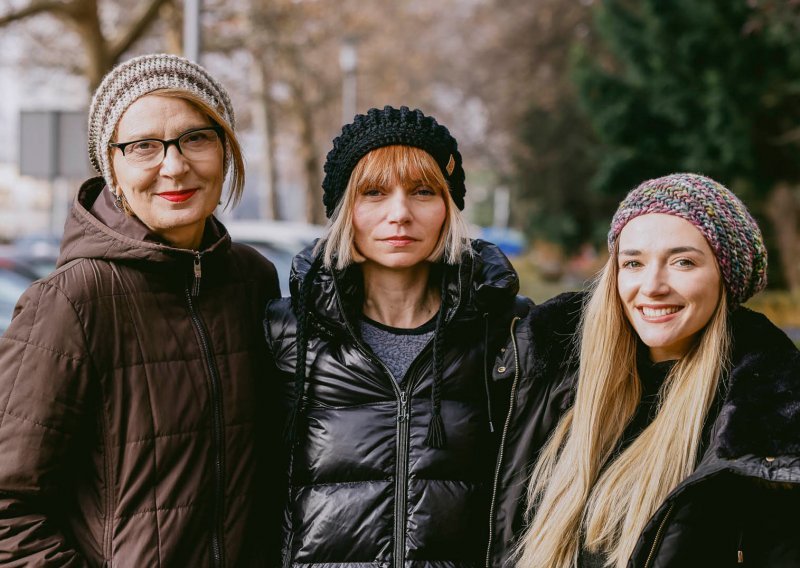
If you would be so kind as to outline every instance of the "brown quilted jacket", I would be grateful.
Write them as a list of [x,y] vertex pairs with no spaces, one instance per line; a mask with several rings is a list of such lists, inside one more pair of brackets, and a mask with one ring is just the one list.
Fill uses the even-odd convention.
[[264,422],[277,415],[266,406],[268,399],[256,392],[269,375],[260,324],[266,301],[280,295],[274,267],[251,248],[232,244],[223,226],[211,218],[199,253],[158,244],[142,223],[115,211],[99,177],[84,183],[68,219],[57,271],[32,285],[20,300],[10,327],[0,340],[0,563],[4,566],[42,566],[186,567],[262,565],[270,552],[267,497],[256,484],[257,468],[265,466],[260,449],[272,442],[267,433],[277,430]]

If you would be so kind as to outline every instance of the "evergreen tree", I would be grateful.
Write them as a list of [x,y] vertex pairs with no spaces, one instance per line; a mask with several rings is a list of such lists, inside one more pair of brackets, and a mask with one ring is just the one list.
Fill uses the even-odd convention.
[[[775,226],[789,222],[789,234],[797,236],[797,216],[769,209],[768,204],[777,192],[800,183],[800,135],[800,40],[795,19],[786,19],[788,7],[744,0],[605,0],[596,8],[594,24],[605,49],[582,52],[574,72],[582,104],[600,143],[600,157],[592,185],[618,198],[642,180],[678,171],[701,172],[731,187],[742,195],[758,216],[768,215],[773,225],[766,233],[780,237],[776,243],[784,249],[798,239],[786,237],[787,227]],[[786,282],[794,287],[800,286],[794,252],[782,250]]]

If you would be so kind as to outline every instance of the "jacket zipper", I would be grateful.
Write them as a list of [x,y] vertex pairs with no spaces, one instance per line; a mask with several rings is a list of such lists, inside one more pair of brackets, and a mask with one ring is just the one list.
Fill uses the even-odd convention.
[[645,563],[644,568],[649,568],[654,557],[657,548],[660,543],[663,533],[664,528],[669,518],[674,506],[674,503],[669,505],[669,507],[663,519],[658,528],[655,538],[649,554]]
[[105,420],[105,414],[101,412],[100,419],[100,424],[105,442],[104,460],[105,474],[106,478],[105,483],[106,513],[104,536],[104,552],[105,564],[111,566],[113,551],[113,518],[114,514],[113,495],[112,470],[110,452],[111,444],[109,438],[109,432]]
[[[217,367],[210,344],[206,327],[200,315],[196,310],[192,300],[192,293],[186,288],[186,297],[192,321],[200,339],[203,353],[209,374],[209,380],[212,408],[212,434],[214,461],[214,495],[212,517],[213,527],[212,531],[211,544],[214,566],[219,567],[224,566],[224,551],[221,544],[222,520],[224,509],[224,459],[222,433],[222,401],[220,381]],[[192,291],[199,290],[199,252],[195,260],[195,278]]]
[[406,391],[401,389],[398,407],[398,447],[396,495],[395,500],[395,527],[394,550],[394,566],[398,568],[403,567],[405,560],[405,546],[407,506],[407,488],[409,439],[409,419],[410,415]]
[[489,535],[486,560],[486,568],[490,568],[491,554],[494,537],[494,519],[499,478],[507,435],[514,408],[515,400],[519,379],[519,357],[517,344],[515,334],[516,323],[520,318],[516,316],[511,320],[510,330],[510,334],[514,352],[515,372],[514,379],[512,383],[509,408],[504,425],[495,472],[489,516]]

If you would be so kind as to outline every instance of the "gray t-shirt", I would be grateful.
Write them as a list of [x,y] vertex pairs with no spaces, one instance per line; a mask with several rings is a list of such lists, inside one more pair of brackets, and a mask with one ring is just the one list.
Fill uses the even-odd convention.
[[371,348],[374,353],[388,368],[397,382],[402,382],[410,365],[433,337],[435,330],[435,317],[418,328],[408,329],[390,327],[362,316],[360,324],[362,339]]

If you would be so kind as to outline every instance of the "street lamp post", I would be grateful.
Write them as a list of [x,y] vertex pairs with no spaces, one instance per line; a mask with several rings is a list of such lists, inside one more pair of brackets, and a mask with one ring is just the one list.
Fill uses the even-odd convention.
[[353,37],[344,37],[341,43],[339,58],[340,66],[342,73],[342,125],[351,122],[356,113],[357,107],[357,79],[356,72],[358,60],[356,41]]
[[184,4],[183,47],[184,57],[195,62],[199,62],[200,48],[201,39],[200,35],[200,15],[202,8],[202,0],[185,0]]

